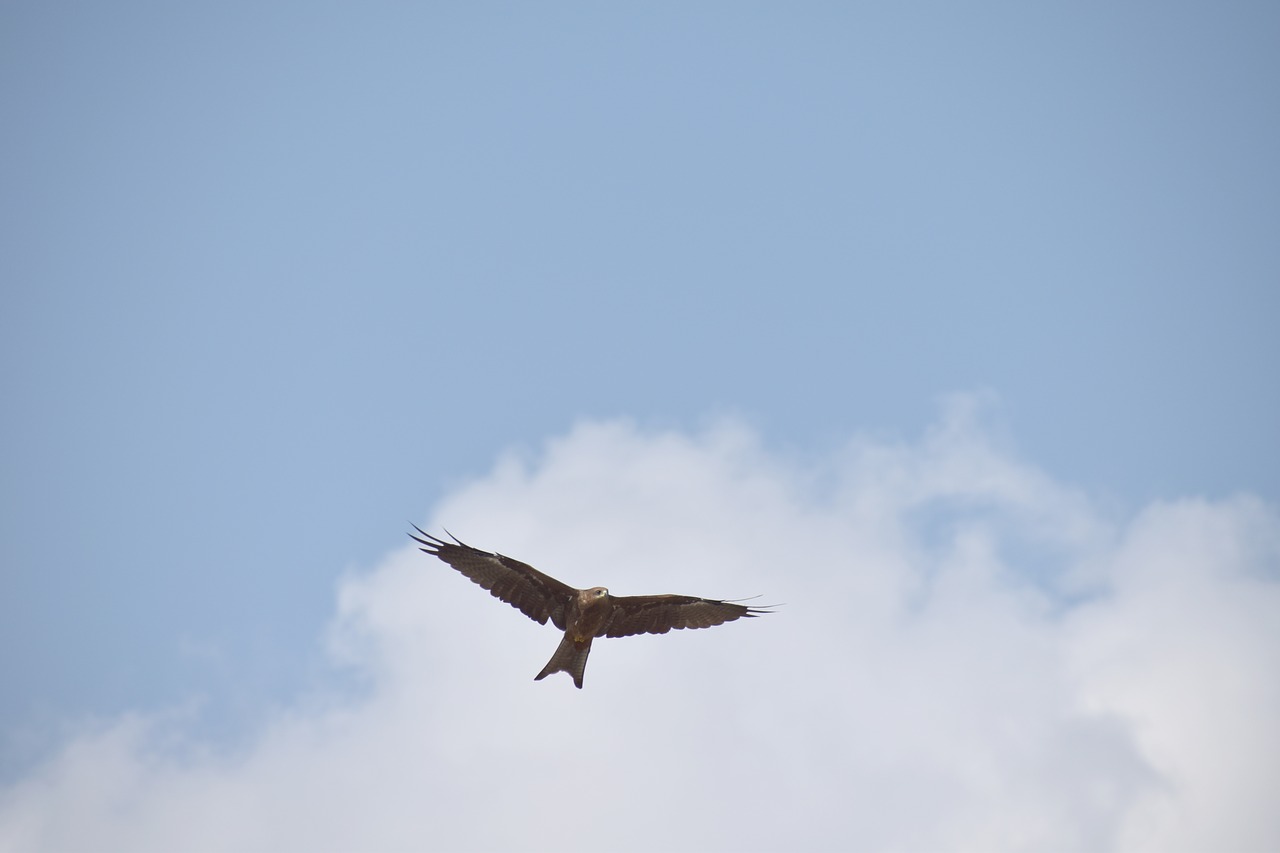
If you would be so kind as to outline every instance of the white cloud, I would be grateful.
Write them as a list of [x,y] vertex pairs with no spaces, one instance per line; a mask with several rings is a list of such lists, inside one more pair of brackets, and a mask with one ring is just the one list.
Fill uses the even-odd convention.
[[532,682],[558,638],[407,545],[340,587],[330,644],[335,661],[369,679],[361,698],[308,698],[276,713],[246,746],[221,752],[184,736],[182,717],[135,715],[81,734],[30,777],[0,793],[0,849],[176,850],[525,849],[1276,849],[1280,841],[1269,794],[1280,787],[1280,514],[1254,498],[1157,504],[1119,520],[994,444],[971,398],[957,398],[938,426],[914,444],[859,439],[828,459],[802,459],[771,451],[740,425],[727,422],[696,435],[640,430],[627,423],[585,423],[530,460],[513,455],[436,507],[428,529],[445,525],[470,543],[518,556],[578,586],[605,583],[617,594],[667,591],[787,602],[775,615],[712,630],[597,642],[581,692],[563,676]]

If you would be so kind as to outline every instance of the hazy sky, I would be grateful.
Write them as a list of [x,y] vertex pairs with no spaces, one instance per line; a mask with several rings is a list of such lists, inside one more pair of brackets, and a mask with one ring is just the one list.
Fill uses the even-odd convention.
[[[1280,786],[1280,332],[1280,8],[1270,4],[538,4],[13,2],[0,6],[0,400],[0,849],[620,848],[1277,848],[1280,838],[1266,794]],[[573,584],[785,601],[777,615],[704,632],[603,642],[580,692],[563,676],[532,682],[558,638],[407,546],[409,521],[527,560]],[[538,833],[547,809],[578,801],[598,835],[572,843]],[[499,801],[507,823],[481,819]]]

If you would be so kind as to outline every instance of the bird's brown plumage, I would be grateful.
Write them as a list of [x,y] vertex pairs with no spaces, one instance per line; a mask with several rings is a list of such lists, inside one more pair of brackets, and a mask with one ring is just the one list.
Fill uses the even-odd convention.
[[586,661],[594,637],[620,637],[646,633],[661,634],[677,629],[712,627],[744,617],[754,617],[769,611],[732,602],[679,595],[611,596],[603,586],[582,590],[573,588],[516,559],[470,547],[451,535],[453,543],[432,536],[414,525],[420,536],[409,534],[424,552],[438,557],[469,579],[540,624],[549,621],[566,633],[554,655],[535,680],[558,671],[569,671],[577,687],[581,688]]

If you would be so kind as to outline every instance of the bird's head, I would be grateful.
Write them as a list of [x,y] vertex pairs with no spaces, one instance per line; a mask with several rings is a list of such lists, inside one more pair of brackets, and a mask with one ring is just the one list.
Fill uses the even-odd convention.
[[595,587],[587,591],[592,600],[603,599],[607,598],[609,595],[608,589],[604,587]]

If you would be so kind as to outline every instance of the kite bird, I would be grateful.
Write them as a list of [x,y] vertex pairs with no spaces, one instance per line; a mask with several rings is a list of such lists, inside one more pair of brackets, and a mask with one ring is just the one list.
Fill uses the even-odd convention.
[[754,617],[770,611],[731,602],[680,595],[612,596],[604,586],[578,590],[510,557],[473,548],[449,534],[453,543],[432,536],[414,525],[421,537],[408,534],[426,554],[434,555],[489,592],[542,625],[549,620],[565,634],[558,647],[535,681],[561,670],[570,674],[577,688],[582,688],[585,667],[594,637],[620,637],[646,633],[663,634],[673,629],[712,627],[744,617]]

